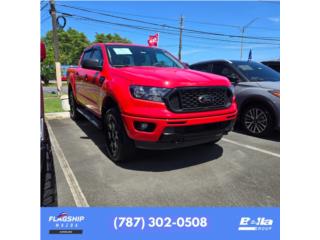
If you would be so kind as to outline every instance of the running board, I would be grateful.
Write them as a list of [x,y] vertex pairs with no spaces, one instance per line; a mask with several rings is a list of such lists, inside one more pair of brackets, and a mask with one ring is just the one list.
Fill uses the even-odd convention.
[[102,129],[102,125],[101,120],[100,120],[92,114],[92,113],[85,109],[81,108],[77,108],[77,111],[82,115],[95,126],[99,129]]

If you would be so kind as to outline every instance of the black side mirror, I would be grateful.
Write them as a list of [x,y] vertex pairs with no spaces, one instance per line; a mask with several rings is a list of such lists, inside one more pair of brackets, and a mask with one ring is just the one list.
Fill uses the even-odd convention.
[[88,69],[96,70],[100,71],[102,70],[102,66],[99,65],[99,60],[97,59],[87,59],[83,61],[82,67]]

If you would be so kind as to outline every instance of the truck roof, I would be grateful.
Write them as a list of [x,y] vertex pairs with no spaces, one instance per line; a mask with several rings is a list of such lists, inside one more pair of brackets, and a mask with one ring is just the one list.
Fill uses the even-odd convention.
[[115,46],[120,46],[118,45],[127,46],[136,46],[141,47],[154,48],[156,47],[151,47],[147,45],[138,44],[128,43],[121,43],[113,42],[109,42],[107,43],[95,43],[87,47],[88,48],[89,48],[96,45],[100,45]]
[[113,46],[111,45],[117,45],[132,46],[139,46],[148,47],[150,46],[140,44],[126,43],[121,43],[113,42],[110,42],[106,43],[102,43],[109,46],[109,45]]

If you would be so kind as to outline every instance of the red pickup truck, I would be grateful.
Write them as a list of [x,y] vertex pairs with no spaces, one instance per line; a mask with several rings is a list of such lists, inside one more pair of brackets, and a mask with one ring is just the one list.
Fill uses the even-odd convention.
[[69,68],[67,73],[70,113],[71,118],[76,120],[82,115],[104,131],[106,142],[107,157],[116,162],[127,160],[132,157],[136,148],[151,149],[169,149],[219,141],[223,135],[232,129],[237,115],[237,109],[233,87],[227,78],[220,76],[191,70],[165,50],[157,48],[131,44],[109,43],[97,43],[85,49],[79,62],[79,67]]

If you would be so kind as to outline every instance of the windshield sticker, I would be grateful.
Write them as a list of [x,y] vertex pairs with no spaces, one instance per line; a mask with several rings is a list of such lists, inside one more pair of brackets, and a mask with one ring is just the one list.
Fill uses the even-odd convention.
[[129,48],[113,48],[114,52],[118,55],[132,55],[132,53]]
[[244,71],[250,71],[255,70],[249,65],[240,65],[237,67]]

